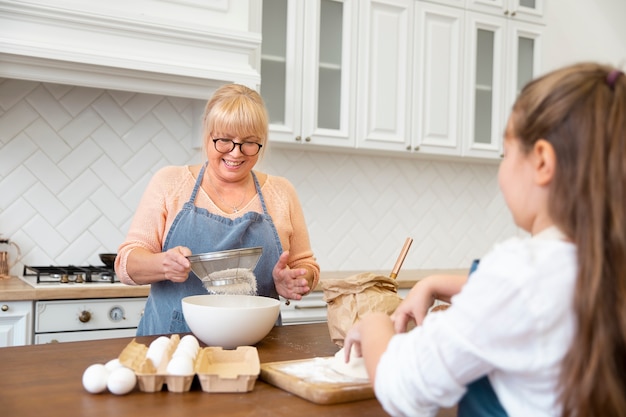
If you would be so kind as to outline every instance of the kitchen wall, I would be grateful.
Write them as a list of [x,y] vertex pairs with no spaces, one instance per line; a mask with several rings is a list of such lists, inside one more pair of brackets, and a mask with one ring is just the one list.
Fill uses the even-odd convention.
[[[24,263],[33,265],[58,264],[99,264],[97,253],[115,251],[124,237],[138,201],[151,174],[163,165],[195,163],[202,160],[193,132],[193,100],[189,99],[6,79],[0,79],[0,235],[16,242],[22,249]],[[435,268],[466,267],[473,258],[481,255],[495,242],[520,232],[514,226],[498,191],[496,179],[497,165],[472,162],[453,162],[321,151],[284,149],[274,146],[259,167],[266,171],[289,178],[297,187],[309,226],[313,246],[323,270],[354,270],[391,269],[406,236],[416,239],[403,268]],[[547,0],[543,66],[546,71],[573,62],[591,59],[626,66],[626,27],[622,24],[626,3],[622,0],[570,1]],[[21,263],[12,269],[13,274],[21,274]]]
[[[195,147],[193,106],[195,100],[8,79],[0,80],[0,232],[21,246],[24,264],[36,265],[59,264],[100,264],[97,253],[115,251],[124,238],[138,201],[152,173],[164,165],[196,163],[203,158]],[[297,187],[309,226],[313,248],[324,270],[354,270],[391,269],[406,237],[416,239],[403,268],[437,268],[464,267],[487,250],[492,243],[517,233],[497,189],[497,164],[465,163],[396,158],[385,156],[358,156],[346,153],[290,150],[271,146],[259,168],[270,173],[287,177]],[[18,265],[12,273],[22,273]]]
[[597,0],[593,1],[583,0],[545,0],[545,19],[548,23],[545,28],[543,42],[543,67],[548,70],[579,61],[593,60],[614,65],[618,65],[622,68],[626,68],[626,26],[623,21],[626,16],[626,0]]

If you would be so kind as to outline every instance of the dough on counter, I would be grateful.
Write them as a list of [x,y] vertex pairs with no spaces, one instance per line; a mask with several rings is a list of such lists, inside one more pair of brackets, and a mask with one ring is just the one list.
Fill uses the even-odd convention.
[[351,350],[350,360],[347,364],[345,361],[344,352],[344,348],[341,348],[335,355],[331,366],[333,370],[346,376],[357,379],[369,379],[363,357],[356,357],[354,346]]

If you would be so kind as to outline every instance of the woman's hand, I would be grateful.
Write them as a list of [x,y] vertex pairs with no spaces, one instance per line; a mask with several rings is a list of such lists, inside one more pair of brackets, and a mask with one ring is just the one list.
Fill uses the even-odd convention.
[[193,254],[189,248],[182,246],[178,246],[173,248],[172,248],[163,253],[164,256],[161,263],[165,279],[174,282],[182,282],[186,281],[191,270],[191,265],[187,257]]
[[309,282],[307,280],[304,276],[307,274],[307,270],[303,268],[295,269],[290,269],[287,264],[289,252],[283,252],[279,258],[273,270],[273,278],[278,294],[287,299],[300,300],[302,296],[310,292]]
[[129,275],[134,283],[141,285],[167,280],[174,282],[184,282],[188,277],[191,267],[189,260],[185,257],[192,254],[190,248],[179,246],[170,249],[165,252],[160,252],[154,253],[144,248],[138,247],[132,250],[129,254],[126,267]]

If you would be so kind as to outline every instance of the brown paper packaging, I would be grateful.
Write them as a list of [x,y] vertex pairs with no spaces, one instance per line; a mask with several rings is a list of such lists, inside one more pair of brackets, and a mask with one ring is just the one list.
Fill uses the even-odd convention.
[[324,300],[327,304],[328,325],[331,338],[334,343],[342,348],[345,336],[349,329],[361,318],[366,314],[372,312],[382,312],[391,315],[403,299],[397,293],[398,285],[397,281],[389,277],[367,273],[361,273],[344,279],[324,280],[320,281],[324,294]]

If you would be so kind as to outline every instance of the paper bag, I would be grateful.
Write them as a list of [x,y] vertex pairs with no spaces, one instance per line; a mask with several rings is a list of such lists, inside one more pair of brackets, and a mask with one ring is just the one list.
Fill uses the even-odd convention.
[[324,280],[320,281],[324,294],[324,300],[327,304],[328,325],[331,338],[334,343],[342,348],[345,336],[349,329],[364,315],[371,312],[382,312],[391,315],[403,299],[397,293],[398,285],[397,281],[391,278],[371,273],[361,273],[344,279]]

